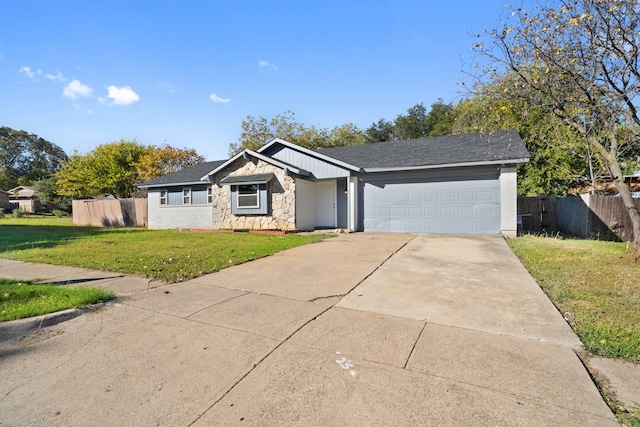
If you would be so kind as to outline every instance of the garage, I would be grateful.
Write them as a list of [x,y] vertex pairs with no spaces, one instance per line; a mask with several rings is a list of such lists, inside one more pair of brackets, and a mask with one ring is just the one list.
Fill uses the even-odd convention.
[[363,230],[369,232],[453,233],[466,233],[499,234],[501,230],[500,187],[499,174],[497,169],[465,171],[466,177],[444,176],[440,174],[407,180],[386,178],[364,181],[362,189],[363,198]]

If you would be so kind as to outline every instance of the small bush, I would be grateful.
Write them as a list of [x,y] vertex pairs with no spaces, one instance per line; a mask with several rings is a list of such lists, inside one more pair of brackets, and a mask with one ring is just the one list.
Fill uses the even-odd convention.
[[52,211],[52,213],[53,215],[59,218],[61,218],[67,215],[67,214],[65,211],[56,209]]
[[13,212],[13,216],[16,218],[21,218],[25,216],[26,212],[23,210],[19,209],[15,209]]

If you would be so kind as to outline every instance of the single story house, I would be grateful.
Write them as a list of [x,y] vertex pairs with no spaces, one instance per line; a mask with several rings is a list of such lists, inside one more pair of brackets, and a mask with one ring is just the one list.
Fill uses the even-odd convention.
[[529,160],[529,154],[517,131],[495,131],[485,133],[445,136],[311,150],[277,138],[255,151],[247,149],[229,159],[204,163],[139,185],[148,190],[148,228],[180,228],[234,230],[305,230],[342,228],[354,231],[379,232],[517,234],[516,165]]
[[9,195],[10,209],[19,209],[28,213],[35,213],[42,210],[42,206],[38,198],[38,191],[33,186],[18,186],[8,191]]

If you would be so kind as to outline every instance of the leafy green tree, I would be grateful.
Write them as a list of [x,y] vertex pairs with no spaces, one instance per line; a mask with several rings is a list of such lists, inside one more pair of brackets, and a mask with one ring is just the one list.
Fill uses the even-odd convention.
[[294,112],[287,111],[277,115],[269,121],[265,118],[248,116],[241,124],[242,129],[238,143],[232,143],[229,147],[229,154],[232,156],[240,152],[245,149],[256,150],[271,140],[277,137],[309,148],[321,145],[321,140],[326,137],[327,132],[323,129],[316,129],[315,127],[307,128],[296,121]]
[[581,150],[584,146],[579,136],[554,115],[536,105],[532,105],[525,99],[515,99],[504,95],[515,82],[514,77],[508,76],[498,80],[492,84],[485,84],[474,97],[461,101],[455,108],[454,114],[456,118],[452,129],[454,134],[514,129],[518,131],[530,153],[530,162],[518,166],[518,196],[543,196],[547,195],[564,196],[572,186],[576,184],[577,179],[586,174],[586,164],[580,157]]
[[426,127],[428,132],[428,136],[440,136],[452,134],[456,116],[455,106],[451,103],[447,104],[440,98],[436,102],[432,104],[429,112],[426,117]]
[[136,184],[138,180],[138,173],[134,165],[138,162],[141,156],[147,152],[148,148],[135,141],[122,141],[100,145],[91,152],[86,154],[74,153],[63,165],[57,173],[57,184],[60,188],[59,194],[76,198],[84,198],[108,194],[123,198],[129,197],[137,191]]
[[400,114],[395,121],[395,131],[397,139],[404,140],[427,137],[430,130],[427,121],[427,112],[422,102],[408,109],[406,115]]
[[383,117],[376,122],[372,123],[370,127],[365,130],[365,134],[369,142],[376,143],[374,142],[392,141],[398,139],[396,135],[395,128],[395,123],[386,120]]
[[325,147],[350,146],[363,144],[368,142],[365,133],[352,123],[348,123],[341,126],[335,127],[329,134],[328,141],[323,146]]
[[279,138],[306,148],[313,149],[338,146],[353,145],[368,142],[365,134],[356,126],[351,123],[336,127],[330,132],[325,128],[313,126],[308,127],[296,121],[295,114],[289,110],[284,113],[277,115],[269,121],[263,117],[256,117],[248,116],[241,124],[242,130],[238,142],[230,144],[228,153],[232,156],[245,149],[256,150],[274,138]]
[[198,154],[196,150],[191,148],[176,148],[166,144],[160,147],[156,146],[147,147],[145,151],[134,164],[138,177],[139,182],[146,182],[167,174],[172,173],[195,165],[205,161],[204,156]]
[[480,57],[487,60],[487,66],[482,71],[479,81],[493,80],[506,69],[517,78],[518,84],[513,86],[510,95],[514,98],[527,98],[529,102],[547,110],[572,128],[589,144],[605,166],[626,208],[633,225],[634,239],[633,256],[637,259],[640,254],[640,213],[623,176],[620,155],[628,145],[636,146],[640,140],[640,116],[637,109],[640,83],[640,9],[636,0],[577,0],[569,2],[552,2],[538,3],[530,11],[518,4],[513,6],[494,30],[487,31],[475,48]]
[[58,185],[56,176],[55,175],[48,178],[36,181],[32,184],[38,192],[38,198],[42,204],[47,206],[50,209],[55,208],[70,212],[72,201],[71,197],[62,195],[59,193],[60,189]]
[[439,99],[431,105],[431,109],[428,113],[422,102],[417,104],[407,110],[407,113],[398,115],[394,121],[388,121],[382,118],[377,122],[375,122],[368,128],[364,132],[369,142],[378,142],[422,138],[432,136],[438,136],[451,134],[456,112],[452,104],[445,104],[442,99]]
[[0,189],[8,190],[19,185],[29,185],[34,181],[48,177],[59,169],[61,163],[67,159],[66,153],[58,146],[36,135],[20,130],[15,130],[8,127],[0,127]]

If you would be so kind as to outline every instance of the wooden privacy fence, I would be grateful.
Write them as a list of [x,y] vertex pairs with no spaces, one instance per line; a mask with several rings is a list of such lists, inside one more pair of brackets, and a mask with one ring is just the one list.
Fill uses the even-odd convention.
[[128,199],[74,200],[72,205],[73,219],[74,225],[84,226],[107,227],[145,227],[147,224],[147,212],[148,200],[145,198],[126,198]]
[[[526,227],[526,220],[522,224],[522,230],[540,231],[545,230],[550,231],[555,230],[581,237],[621,241],[633,241],[633,228],[625,207],[620,197],[583,194],[564,198],[546,197],[523,197],[518,199],[518,214],[520,218],[531,218],[531,228]],[[636,199],[636,205],[640,206],[640,199]]]
[[548,230],[558,230],[557,215],[556,211],[557,199],[552,195],[547,197],[519,197],[517,201],[517,209],[519,217],[519,227],[523,230],[533,231]]

